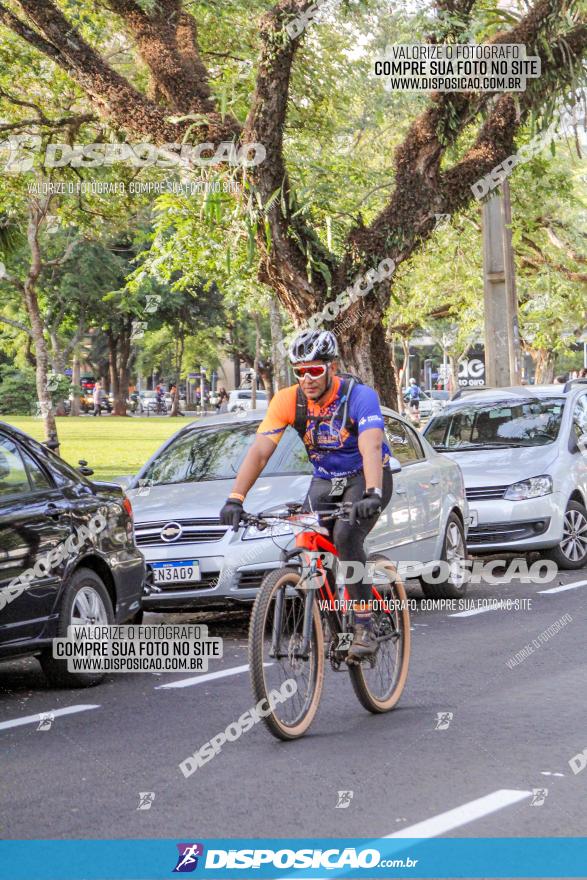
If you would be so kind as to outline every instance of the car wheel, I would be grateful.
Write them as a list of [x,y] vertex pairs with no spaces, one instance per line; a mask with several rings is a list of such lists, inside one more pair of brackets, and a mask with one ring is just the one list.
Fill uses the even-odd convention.
[[559,545],[544,553],[546,557],[553,560],[561,569],[574,570],[584,567],[587,562],[587,510],[583,504],[569,500],[565,514],[563,528],[563,537]]
[[451,513],[448,519],[446,528],[442,554],[442,561],[448,564],[449,570],[449,576],[445,581],[438,583],[426,583],[421,579],[421,586],[425,597],[433,599],[458,598],[464,596],[467,590],[466,570],[463,563],[467,559],[467,555],[464,528],[460,519],[455,513]]
[[[63,593],[60,610],[56,637],[63,638],[67,636],[67,628],[71,625],[111,625],[115,619],[111,600],[104,584],[98,575],[90,569],[80,568],[72,576]],[[44,672],[51,685],[58,687],[88,687],[99,683],[104,677],[104,673],[92,673],[70,672],[67,668],[67,661],[53,658],[52,647],[43,651],[40,657],[40,662]]]

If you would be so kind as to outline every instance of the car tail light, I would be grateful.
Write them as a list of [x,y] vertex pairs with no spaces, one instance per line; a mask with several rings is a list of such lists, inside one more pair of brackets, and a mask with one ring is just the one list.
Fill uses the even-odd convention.
[[133,515],[133,511],[131,503],[128,497],[125,495],[123,500],[122,505],[124,509],[130,518],[132,519]]

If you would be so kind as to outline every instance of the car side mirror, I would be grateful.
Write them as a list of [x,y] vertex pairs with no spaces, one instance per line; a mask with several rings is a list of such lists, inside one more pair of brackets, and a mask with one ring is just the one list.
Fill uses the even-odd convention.
[[78,472],[84,476],[88,477],[94,475],[94,470],[88,467],[88,462],[85,460],[78,460],[79,467],[77,468]]
[[55,431],[51,431],[48,440],[43,441],[43,445],[44,445],[52,451],[56,451],[60,446],[59,442],[57,438],[57,434]]
[[401,464],[398,459],[392,456],[389,461],[389,468],[392,474],[396,474],[401,472],[402,468]]

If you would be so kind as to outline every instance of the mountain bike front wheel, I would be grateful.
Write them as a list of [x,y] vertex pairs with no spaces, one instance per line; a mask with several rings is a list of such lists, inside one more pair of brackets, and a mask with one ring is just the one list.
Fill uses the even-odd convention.
[[[292,740],[303,736],[314,719],[319,703],[322,690],[324,673],[324,655],[323,632],[314,590],[297,589],[301,574],[291,566],[272,571],[264,578],[254,604],[249,627],[249,662],[253,691],[257,706],[264,712],[263,722],[277,739]],[[303,629],[308,631],[306,640]]]
[[[395,707],[401,696],[407,679],[411,646],[410,622],[406,591],[393,563],[384,558],[374,560],[373,597],[378,604],[373,613],[374,632],[379,642],[379,648],[372,663],[365,659],[358,665],[349,666],[349,673],[356,696],[365,709],[374,713],[388,712]],[[379,605],[375,592],[382,597]]]

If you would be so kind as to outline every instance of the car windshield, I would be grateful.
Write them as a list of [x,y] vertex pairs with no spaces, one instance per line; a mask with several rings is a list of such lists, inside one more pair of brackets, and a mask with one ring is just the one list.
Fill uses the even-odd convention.
[[442,451],[525,446],[542,446],[556,441],[560,428],[565,399],[554,398],[533,398],[473,404],[439,414],[432,419],[425,432],[426,438],[436,450]]
[[[236,474],[248,450],[255,439],[258,422],[245,424],[212,425],[192,430],[178,437],[155,458],[139,476],[139,483],[154,486],[190,482],[198,482],[233,479]],[[274,475],[280,472],[277,468],[282,456],[275,454],[263,471],[263,475]],[[305,472],[305,467],[300,466],[300,472]]]

